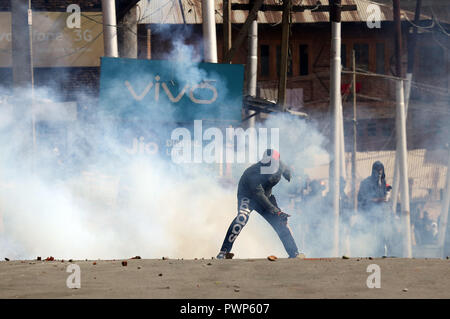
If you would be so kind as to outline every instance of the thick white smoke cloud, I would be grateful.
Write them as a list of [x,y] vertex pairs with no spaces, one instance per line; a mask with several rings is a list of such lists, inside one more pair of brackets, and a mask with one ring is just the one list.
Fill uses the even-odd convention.
[[[38,131],[36,146],[33,150],[31,90],[15,90],[14,97],[2,99],[0,106],[0,141],[3,145],[0,160],[0,209],[4,225],[0,237],[0,257],[19,258],[30,258],[52,256],[59,258],[122,258],[139,255],[145,258],[159,258],[163,256],[178,258],[210,257],[217,255],[230,222],[237,215],[236,198],[237,179],[232,186],[223,186],[209,168],[197,165],[174,166],[172,162],[153,157],[138,156],[130,157],[124,152],[124,146],[117,141],[108,118],[98,117],[88,123],[59,123],[57,127],[65,127],[62,131],[41,136]],[[233,247],[237,257],[264,257],[270,254],[287,256],[274,231],[255,211]],[[196,84],[203,75],[196,65],[198,61],[191,47],[176,40],[171,57],[186,61],[186,69],[176,75]],[[50,86],[34,90],[35,105],[58,100],[59,92]],[[289,136],[298,135],[297,140],[308,130],[305,126],[300,130],[287,120],[275,117],[268,123],[289,128]],[[41,120],[49,120],[65,110],[59,109],[43,110],[41,105],[39,109]],[[306,139],[301,142],[302,153],[306,154],[313,145]],[[98,102],[80,93],[76,99],[94,105]],[[240,175],[245,167],[237,166],[234,176]],[[69,149],[61,149],[63,142],[59,139],[66,139]],[[285,157],[295,159],[287,148]],[[2,95],[7,96],[12,93],[4,91]],[[307,162],[299,162],[302,167]],[[308,157],[308,165],[312,163]]]
[[[112,163],[102,158],[95,171],[59,180],[57,166],[38,167],[52,174],[43,176],[33,174],[22,161],[10,154],[7,161],[2,160],[2,187],[0,193],[1,208],[5,224],[1,239],[0,253],[11,258],[31,258],[50,255],[60,258],[122,258],[134,255],[150,258],[169,256],[180,258],[209,257],[217,253],[229,224],[236,214],[236,187],[224,188],[210,172],[197,169],[194,174],[172,169],[170,163],[148,158],[138,158],[126,164]],[[263,257],[271,252],[283,257],[285,253],[274,232],[255,211],[236,243],[234,251],[240,257]],[[124,198],[118,197],[120,177],[127,174],[127,191]],[[106,178],[100,167],[114,168],[116,172],[126,172],[121,174],[111,174]]]
[[[109,158],[99,151],[87,159],[92,165],[64,168],[71,170],[81,169],[78,174],[63,175],[52,147],[38,147],[36,157],[30,148],[30,112],[24,112],[28,116],[13,117],[7,110],[10,105],[3,104],[1,121],[4,129],[1,136],[5,151],[1,163],[0,203],[5,226],[0,241],[0,254],[12,258],[31,258],[50,255],[60,258],[122,258],[137,255],[148,258],[167,256],[179,258],[209,257],[215,256],[221,245],[229,224],[236,214],[236,179],[231,187],[222,186],[208,167],[174,167],[172,163],[153,157],[118,158],[118,154],[123,154],[123,147],[109,135],[96,136],[82,125],[73,128],[72,134],[93,144],[103,142],[116,155]],[[320,156],[325,152],[319,147],[323,139],[307,122],[273,115],[267,122],[267,127],[281,127],[280,148],[283,158],[298,172],[315,165],[316,155]],[[240,235],[234,246],[234,251],[238,257],[263,257],[269,254],[286,255],[284,250],[274,231],[257,213],[253,212],[249,222]],[[281,203],[286,196],[283,189],[288,183],[283,180],[275,190]],[[34,94],[40,98],[49,98],[47,89],[45,94],[38,91]],[[107,119],[102,119],[101,126],[108,127]],[[69,161],[61,165],[81,165]],[[241,174],[245,165],[240,168],[236,175]]]
[[[217,170],[211,170],[211,165],[175,165],[170,161],[144,155],[130,157],[124,150],[124,145],[117,140],[113,123],[101,114],[85,123],[80,119],[75,123],[63,123],[58,125],[67,128],[67,134],[53,133],[38,137],[36,149],[32,148],[32,116],[30,104],[31,91],[26,89],[15,92],[15,98],[3,99],[0,105],[0,140],[2,147],[0,158],[0,210],[5,225],[0,235],[0,257],[19,258],[52,257],[68,259],[100,258],[107,259],[126,258],[137,255],[146,258],[158,258],[165,256],[176,258],[210,258],[218,253],[230,223],[237,213],[237,177],[226,187],[218,178]],[[291,190],[305,183],[307,170],[326,164],[330,160],[323,146],[325,139],[311,122],[285,115],[272,115],[258,127],[279,128],[279,148],[282,160],[293,168],[293,178],[289,184],[284,179],[273,189],[281,208],[292,215],[290,224],[300,250],[314,256],[330,256],[323,243],[330,244],[330,232],[319,232],[319,238],[304,241],[304,225],[312,225],[329,216],[327,208],[310,206],[308,213],[301,202],[300,208],[292,207],[288,194],[300,195]],[[270,254],[288,257],[274,230],[257,212],[253,212],[234,245],[233,250],[237,258],[265,257]],[[204,75],[196,66],[200,61],[194,50],[180,38],[173,41],[174,50],[169,54],[169,59],[186,62],[185,69],[174,73],[174,80],[199,83]],[[34,90],[34,101],[58,100],[59,93],[50,86]],[[61,109],[41,110],[40,117],[47,120],[63,113]],[[76,98],[84,104],[96,105],[97,101],[80,93]],[[233,176],[238,177],[248,165],[233,165]],[[63,137],[69,146],[67,150],[58,149],[62,144]],[[259,156],[265,150],[258,149]]]

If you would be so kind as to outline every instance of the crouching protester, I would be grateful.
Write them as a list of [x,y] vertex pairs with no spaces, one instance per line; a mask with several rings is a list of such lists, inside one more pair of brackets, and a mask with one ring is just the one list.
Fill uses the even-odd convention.
[[289,215],[281,211],[272,192],[272,188],[279,182],[282,176],[289,182],[292,174],[289,169],[280,159],[280,154],[275,150],[269,149],[264,152],[262,160],[246,169],[240,179],[238,186],[237,196],[238,202],[238,213],[229,227],[217,258],[220,259],[232,257],[231,251],[233,244],[243,228],[247,224],[251,212],[255,210],[271,225],[278,235],[284,246],[284,247],[290,258],[304,258],[304,254],[299,254],[298,249],[289,227],[287,224]]

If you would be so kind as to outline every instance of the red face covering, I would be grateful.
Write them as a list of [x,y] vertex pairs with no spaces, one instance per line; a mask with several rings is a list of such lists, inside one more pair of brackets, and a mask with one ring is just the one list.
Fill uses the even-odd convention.
[[272,158],[276,160],[280,160],[280,155],[278,151],[274,150],[272,152]]

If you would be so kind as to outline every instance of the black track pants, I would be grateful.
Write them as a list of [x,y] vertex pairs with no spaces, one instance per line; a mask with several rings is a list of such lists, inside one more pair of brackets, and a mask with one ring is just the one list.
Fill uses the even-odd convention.
[[[233,244],[242,229],[247,223],[249,219],[250,213],[252,210],[256,210],[274,229],[278,235],[284,246],[284,247],[290,258],[295,258],[298,254],[298,249],[290,229],[287,224],[287,219],[263,210],[258,207],[254,202],[254,201],[246,197],[240,197],[238,200],[238,215],[233,220],[227,232],[221,250],[223,252],[230,252]],[[277,206],[276,203],[275,198],[272,194],[270,201]]]

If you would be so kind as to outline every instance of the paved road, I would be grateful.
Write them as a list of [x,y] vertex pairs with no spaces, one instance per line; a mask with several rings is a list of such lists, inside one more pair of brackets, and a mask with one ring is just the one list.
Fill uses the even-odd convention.
[[[388,258],[382,259],[353,258],[347,259],[298,260],[280,259],[273,261],[265,259],[201,260],[127,260],[128,266],[122,266],[122,260],[72,261],[81,267],[81,289],[67,289],[66,280],[71,274],[65,271],[71,263],[58,261],[0,261],[0,298],[450,298],[450,260],[432,259],[406,259]],[[379,265],[381,273],[380,288],[368,289],[367,284],[368,273],[366,268],[372,264]]]

